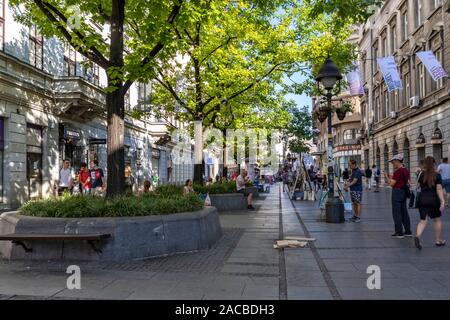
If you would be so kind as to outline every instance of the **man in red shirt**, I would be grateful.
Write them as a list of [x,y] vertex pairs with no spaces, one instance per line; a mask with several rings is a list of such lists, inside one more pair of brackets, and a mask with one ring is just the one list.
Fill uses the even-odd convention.
[[391,236],[394,238],[412,237],[410,226],[410,220],[406,204],[407,200],[406,189],[409,183],[410,177],[409,171],[403,166],[403,155],[396,155],[388,162],[391,162],[394,168],[394,173],[391,177],[387,172],[384,172],[385,177],[392,189],[392,211],[395,227],[395,233]]
[[90,192],[91,187],[90,176],[90,172],[88,168],[86,163],[82,163],[81,166],[79,175],[81,187],[81,191],[83,195],[85,194],[89,194]]

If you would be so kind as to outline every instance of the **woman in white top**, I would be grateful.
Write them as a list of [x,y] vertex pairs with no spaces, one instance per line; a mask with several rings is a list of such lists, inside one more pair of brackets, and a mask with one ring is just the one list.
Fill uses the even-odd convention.
[[186,180],[185,186],[183,188],[183,195],[190,194],[188,193],[193,193],[195,192],[193,188],[193,183],[191,179],[187,179],[189,180]]

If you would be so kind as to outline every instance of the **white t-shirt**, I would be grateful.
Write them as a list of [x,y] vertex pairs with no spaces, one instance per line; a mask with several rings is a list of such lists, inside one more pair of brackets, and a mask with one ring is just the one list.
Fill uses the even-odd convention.
[[243,177],[241,176],[243,175],[239,175],[236,180],[236,183],[237,191],[244,189],[245,189],[245,181]]
[[438,170],[441,174],[442,180],[445,180],[450,179],[450,164],[448,163],[442,163],[438,166]]
[[67,169],[62,168],[60,171],[60,175],[59,184],[60,187],[69,187],[70,182],[73,180],[73,175],[74,177],[73,171],[71,168],[67,168]]

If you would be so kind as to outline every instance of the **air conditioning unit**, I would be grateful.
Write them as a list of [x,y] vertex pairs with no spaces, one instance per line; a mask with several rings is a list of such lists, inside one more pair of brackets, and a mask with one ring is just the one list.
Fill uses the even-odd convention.
[[395,111],[391,111],[390,117],[393,119],[397,118],[397,112]]
[[418,108],[420,105],[420,97],[418,96],[414,96],[410,98],[410,108]]

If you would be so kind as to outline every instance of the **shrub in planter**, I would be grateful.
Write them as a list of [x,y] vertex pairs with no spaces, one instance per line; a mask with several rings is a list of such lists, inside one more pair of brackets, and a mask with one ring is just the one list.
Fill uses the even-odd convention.
[[133,196],[129,195],[119,196],[108,200],[100,197],[86,196],[63,196],[63,197],[29,201],[22,206],[19,210],[21,214],[29,216],[46,217],[59,217],[70,218],[93,217],[116,217],[139,216],[166,214],[197,211],[203,208],[203,203],[195,194],[184,196],[180,194],[174,194],[171,196],[160,196],[156,194],[149,194],[142,196]]
[[223,182],[214,183],[208,186],[204,185],[196,184],[193,187],[196,193],[200,193],[204,194],[208,193],[211,194],[219,194],[232,193],[236,192],[236,183],[233,181],[228,182],[222,183]]
[[182,195],[183,190],[183,186],[172,184],[164,184],[166,185],[161,185],[157,187],[155,191],[156,193],[157,194],[164,197],[169,197],[175,195]]

